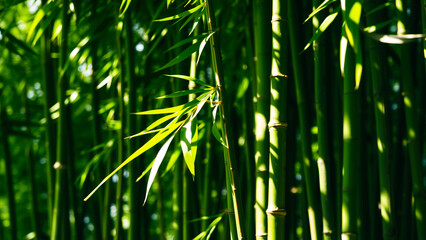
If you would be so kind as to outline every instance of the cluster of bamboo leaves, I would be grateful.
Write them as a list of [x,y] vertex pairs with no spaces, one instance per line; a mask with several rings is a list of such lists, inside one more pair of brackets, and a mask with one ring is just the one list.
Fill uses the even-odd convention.
[[0,239],[325,239],[426,239],[426,167],[425,162],[426,18],[426,0],[315,0],[309,1],[263,0],[176,0],[158,1],[118,0],[96,1],[56,0],[0,0],[0,131],[1,135],[0,194]]

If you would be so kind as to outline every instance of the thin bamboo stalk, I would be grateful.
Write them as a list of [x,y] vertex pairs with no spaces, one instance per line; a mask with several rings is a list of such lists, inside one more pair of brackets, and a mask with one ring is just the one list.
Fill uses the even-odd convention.
[[[118,158],[117,156],[119,166],[125,158],[125,146],[124,139],[126,132],[126,115],[124,98],[125,90],[124,80],[125,69],[123,63],[124,60],[122,42],[122,18],[118,16],[118,8],[117,6],[114,14],[115,22],[115,33],[116,37],[115,41],[118,60],[118,67],[120,72],[119,77],[116,88],[117,92],[118,102],[118,118],[120,119],[121,125],[120,129],[117,131],[118,141]],[[123,189],[124,185],[123,176],[123,171],[122,169],[117,173],[118,177],[116,191],[116,201],[115,205],[116,207],[115,230],[114,240],[124,239],[122,222],[123,212]]]
[[[220,49],[219,37],[213,35],[210,39],[210,44],[212,56],[212,63],[213,71],[215,74],[216,86],[219,93],[219,98],[221,114],[221,118],[223,126],[222,131],[222,135],[224,139],[225,145],[223,149],[224,152],[225,168],[227,179],[228,199],[232,198],[232,205],[227,207],[229,208],[233,207],[234,215],[234,219],[230,214],[230,223],[232,218],[235,222],[235,225],[230,225],[232,231],[237,233],[232,235],[237,235],[238,239],[245,239],[245,227],[243,223],[244,218],[243,215],[244,214],[238,181],[238,174],[236,166],[237,166],[235,156],[235,145],[230,126],[227,121],[231,121],[229,108],[224,79]],[[214,8],[211,1],[206,0],[206,14],[208,31],[212,32],[216,30],[216,22],[214,12]]]
[[68,89],[69,81],[67,74],[66,68],[68,45],[68,35],[70,24],[70,18],[68,14],[69,0],[64,0],[62,12],[62,32],[59,44],[59,70],[57,88],[57,93],[59,105],[59,114],[57,136],[57,157],[54,166],[56,174],[55,181],[55,199],[52,217],[51,240],[62,239],[68,239],[72,236],[70,234],[69,207],[69,200],[67,196],[69,190],[67,185],[68,173],[67,169],[69,162],[68,163],[67,129],[69,126],[69,122],[67,122],[67,112],[65,103],[66,97],[66,90]]
[[[327,101],[327,97],[329,90],[328,86],[330,86],[329,79],[331,79],[327,76],[328,70],[333,66],[327,64],[327,52],[331,52],[331,49],[325,43],[331,39],[326,39],[328,36],[326,32],[325,34],[313,42],[314,60],[315,107],[316,113],[316,118],[318,130],[318,157],[317,161],[319,174],[319,180],[322,211],[323,237],[324,240],[330,239],[334,239],[336,235],[335,218],[335,190],[335,182],[332,177],[333,173],[331,169],[332,160],[330,138],[329,134],[330,122],[328,111],[329,102]],[[324,12],[320,12],[312,18],[314,34],[319,29],[319,22],[323,21],[325,16]],[[313,0],[313,4],[314,10],[322,3],[317,0]]]
[[[132,6],[126,11],[124,20],[125,46],[125,81],[127,84],[128,99],[126,121],[127,119],[126,132],[129,137],[137,131],[136,126],[136,117],[131,114],[137,112],[136,103],[137,98],[136,93],[137,87],[135,81],[135,47],[133,43],[132,20],[131,16],[132,12]],[[130,218],[129,220],[130,224],[128,231],[128,239],[133,240],[140,239],[141,234],[140,221],[141,216],[140,211],[141,194],[135,182],[136,176],[139,173],[138,162],[134,161],[129,164],[127,169],[129,173],[128,180],[129,196]],[[137,148],[136,141],[127,141],[127,155],[131,155]]]
[[267,227],[268,239],[284,239],[285,235],[285,217],[286,213],[285,206],[285,181],[287,145],[287,86],[288,40],[288,36],[287,5],[287,1],[274,0],[272,7],[272,52],[271,89],[270,121],[268,122],[270,143],[269,164],[268,204],[267,212]]
[[309,218],[310,234],[312,239],[321,239],[321,206],[319,192],[319,185],[316,173],[317,170],[313,162],[312,158],[311,141],[308,110],[307,101],[307,93],[304,88],[306,79],[305,73],[302,69],[302,61],[299,55],[300,50],[302,49],[301,44],[303,42],[298,23],[296,19],[296,6],[292,1],[288,1],[288,6],[289,30],[291,52],[296,96],[298,109],[300,132],[302,141],[301,148],[303,168],[307,201],[308,205],[307,209]]
[[10,233],[9,238],[12,240],[17,240],[18,238],[17,217],[16,213],[16,209],[15,192],[13,188],[14,184],[14,180],[12,168],[12,160],[9,143],[8,136],[8,128],[6,111],[4,105],[0,107],[0,122],[2,129],[2,135],[1,139],[3,147],[4,153],[5,167],[6,183],[7,197],[9,220],[9,225]]
[[269,138],[267,125],[270,114],[269,112],[270,98],[270,87],[271,53],[272,49],[270,44],[272,40],[271,30],[269,22],[271,18],[271,2],[267,2],[256,0],[253,3],[254,48],[255,52],[256,80],[254,84],[255,94],[254,102],[255,108],[255,158],[256,180],[255,221],[255,233],[256,239],[267,239],[267,217],[266,212],[268,200],[267,201],[268,177]]
[[[41,47],[42,51],[41,58],[42,69],[43,79],[43,86],[44,92],[43,96],[44,108],[44,116],[46,120],[45,136],[46,160],[46,168],[47,196],[47,200],[48,226],[51,226],[54,194],[54,190],[53,186],[54,180],[53,170],[52,166],[55,161],[56,157],[56,147],[53,145],[56,141],[55,131],[56,129],[51,117],[50,108],[57,101],[55,100],[54,87],[55,83],[53,71],[54,73],[53,64],[51,57],[50,27],[49,26],[45,32],[44,30],[41,40]],[[48,0],[42,0],[42,5],[46,4]]]

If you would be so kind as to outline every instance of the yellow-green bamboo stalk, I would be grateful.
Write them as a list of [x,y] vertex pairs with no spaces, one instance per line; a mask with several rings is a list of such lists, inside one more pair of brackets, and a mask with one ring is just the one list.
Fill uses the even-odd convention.
[[287,1],[274,0],[272,7],[272,53],[272,64],[270,90],[271,103],[270,108],[270,120],[268,124],[270,142],[269,149],[269,176],[268,193],[267,224],[268,239],[272,240],[277,239],[284,239],[285,235],[285,217],[286,213],[285,208],[285,182],[287,143],[287,90],[288,36],[287,5]]
[[[231,121],[230,114],[229,105],[227,97],[221,58],[219,37],[213,35],[210,39],[210,43],[212,58],[212,66],[215,77],[216,85],[219,95],[220,108],[222,124],[223,124],[222,133],[225,145],[223,149],[224,153],[225,167],[227,181],[228,199],[232,199],[232,204],[227,207],[233,210],[234,217],[230,216],[230,227],[232,232],[232,236],[236,237],[239,239],[245,239],[245,232],[244,219],[243,215],[244,213],[240,194],[240,190],[238,182],[239,178],[238,177],[237,166],[235,156],[235,145],[231,130],[228,121]],[[212,32],[216,30],[216,22],[214,12],[214,8],[211,1],[206,0],[206,18],[208,31]],[[233,221],[235,224],[231,225]]]
[[255,54],[256,78],[254,84],[255,126],[255,160],[256,182],[255,219],[255,233],[256,239],[267,239],[267,218],[266,211],[267,207],[268,171],[269,145],[269,137],[267,125],[269,120],[270,91],[271,51],[271,47],[272,37],[270,24],[271,14],[271,1],[253,0],[253,7],[254,43]]
[[68,190],[67,184],[68,172],[66,168],[68,167],[67,136],[66,134],[68,126],[65,102],[66,96],[66,91],[68,88],[68,78],[65,65],[67,61],[68,41],[68,35],[70,23],[70,19],[68,12],[69,0],[64,0],[62,11],[62,32],[59,44],[60,51],[59,64],[59,76],[57,85],[59,108],[59,112],[57,138],[57,156],[56,161],[53,167],[54,167],[56,173],[55,184],[55,197],[52,217],[51,236],[51,240],[62,239],[66,239],[70,238],[70,228],[68,202],[67,191]]

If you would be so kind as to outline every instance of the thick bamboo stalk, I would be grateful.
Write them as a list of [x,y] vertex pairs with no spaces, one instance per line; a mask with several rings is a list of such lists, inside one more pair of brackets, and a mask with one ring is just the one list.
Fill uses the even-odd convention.
[[[391,203],[390,168],[390,155],[389,150],[391,146],[388,118],[389,107],[386,101],[387,97],[386,92],[386,77],[385,62],[386,56],[384,55],[383,46],[370,38],[366,39],[367,53],[370,60],[368,66],[370,66],[369,72],[372,82],[372,87],[374,102],[374,111],[376,131],[377,141],[377,148],[380,183],[380,204],[381,208],[383,239],[396,239],[396,230],[394,226],[394,217],[391,208]],[[379,23],[385,19],[382,16],[381,12],[373,14],[368,14],[366,17],[368,27]],[[377,1],[364,1],[364,7],[366,12],[368,12],[375,8],[378,3]]]
[[[229,103],[227,97],[221,58],[219,38],[214,34],[210,39],[210,43],[212,58],[212,67],[215,75],[216,85],[219,95],[221,118],[223,126],[222,131],[222,135],[224,139],[225,145],[223,149],[225,164],[225,168],[227,179],[228,199],[232,199],[232,203],[234,218],[230,214],[230,220],[235,219],[235,226],[230,225],[231,229],[236,233],[238,239],[245,239],[245,227],[243,223],[244,219],[243,215],[244,213],[240,193],[240,186],[238,183],[238,177],[237,166],[235,156],[235,145],[231,130],[228,121],[233,121],[230,117]],[[212,32],[216,30],[216,22],[212,2],[207,0],[206,5],[207,12],[206,12],[208,31]],[[229,209],[232,206],[228,206]]]
[[358,173],[357,169],[360,153],[360,124],[359,103],[360,99],[359,90],[355,90],[355,55],[352,48],[348,46],[346,53],[344,73],[344,80],[343,111],[343,157],[342,180],[342,240],[349,240],[358,239],[357,220],[357,197]]
[[306,78],[305,73],[302,69],[302,62],[301,57],[299,54],[302,48],[303,39],[299,29],[301,27],[297,21],[295,13],[297,12],[294,2],[290,1],[288,3],[289,33],[292,62],[298,111],[299,119],[300,131],[302,142],[301,146],[302,160],[307,201],[308,205],[307,209],[309,218],[310,233],[312,239],[321,239],[321,206],[319,192],[319,185],[316,173],[317,169],[312,159],[310,128],[310,120],[307,102],[305,101],[308,99],[305,87]]
[[[419,117],[417,111],[417,103],[415,96],[415,83],[413,61],[413,57],[411,53],[412,44],[405,44],[400,47],[402,88],[403,92],[402,93],[404,104],[406,128],[407,142],[410,164],[412,181],[413,207],[414,218],[416,222],[418,239],[422,239],[426,238],[426,209],[426,187],[423,181],[424,175],[422,169],[421,157],[422,151],[418,121]],[[397,11],[397,16],[398,20],[397,24],[398,28],[398,34],[408,34],[412,27],[412,21],[409,21],[407,14],[407,9],[408,1],[402,0],[396,0],[395,3]]]
[[255,53],[256,79],[254,84],[255,94],[254,102],[255,108],[255,159],[256,181],[255,219],[255,233],[256,239],[266,239],[267,235],[267,218],[266,211],[267,207],[268,171],[269,143],[269,138],[267,126],[269,117],[270,94],[270,90],[271,50],[271,44],[272,39],[270,23],[271,15],[271,5],[270,1],[266,1],[255,0],[253,3],[254,45]]
[[268,122],[270,143],[269,149],[269,179],[268,190],[267,227],[268,239],[284,239],[285,235],[285,217],[286,213],[285,206],[285,181],[287,145],[287,91],[288,35],[287,6],[287,1],[274,0],[272,7],[272,52],[271,89],[270,121]]

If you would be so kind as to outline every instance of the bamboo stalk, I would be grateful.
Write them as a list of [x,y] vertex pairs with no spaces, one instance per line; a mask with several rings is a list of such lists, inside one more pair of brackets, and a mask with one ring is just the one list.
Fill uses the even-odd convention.
[[7,198],[9,219],[9,224],[10,233],[9,238],[12,240],[17,240],[18,238],[17,218],[16,211],[16,204],[15,193],[13,188],[14,184],[14,180],[12,168],[12,159],[11,155],[9,142],[8,137],[8,133],[7,114],[4,105],[0,107],[0,122],[2,129],[2,135],[1,139],[4,151],[4,152],[6,183]]
[[303,39],[299,30],[300,27],[296,18],[296,6],[291,0],[288,4],[289,32],[290,40],[290,45],[292,60],[294,78],[296,95],[298,110],[300,131],[302,142],[301,146],[302,156],[302,161],[304,176],[307,201],[308,205],[307,209],[309,218],[310,234],[312,239],[321,239],[321,206],[320,201],[318,180],[315,174],[316,170],[315,165],[312,160],[311,141],[308,110],[307,101],[307,93],[304,89],[306,78],[305,73],[302,69],[302,61],[299,55],[300,50],[302,49],[301,44]]
[[269,19],[271,19],[271,3],[257,0],[253,1],[254,46],[255,52],[256,80],[254,84],[255,94],[254,102],[255,108],[255,158],[256,180],[255,219],[255,233],[256,239],[267,239],[267,217],[266,212],[268,200],[267,201],[268,177],[269,136],[268,134],[267,125],[270,114],[269,110],[270,100],[270,90],[271,52],[272,50],[270,45],[271,41],[271,33]]
[[70,190],[67,185],[68,173],[67,169],[68,167],[69,161],[67,153],[67,142],[68,144],[66,133],[69,126],[69,122],[67,122],[67,112],[65,104],[66,95],[66,91],[68,88],[69,82],[66,69],[67,54],[68,48],[68,35],[70,23],[70,18],[68,14],[68,0],[64,0],[62,12],[62,32],[59,44],[59,70],[57,88],[57,93],[59,105],[59,114],[57,136],[57,156],[54,166],[56,174],[55,181],[55,196],[54,207],[52,217],[51,240],[62,239],[70,239],[70,223],[68,215],[69,207],[68,203],[67,190]]
[[287,83],[288,41],[288,30],[287,11],[287,1],[274,0],[272,7],[272,52],[271,89],[270,121],[268,125],[270,142],[269,163],[268,205],[267,214],[268,239],[284,239],[285,235],[285,217],[286,213],[285,206],[285,181],[287,145]]
[[[128,98],[126,118],[127,122],[126,127],[126,133],[129,137],[136,132],[136,117],[131,114],[137,112],[136,103],[137,98],[136,93],[137,88],[135,80],[135,47],[133,43],[132,21],[131,14],[132,5],[126,12],[124,21],[125,45],[125,81],[127,85]],[[140,207],[141,198],[140,197],[141,193],[135,182],[136,174],[139,174],[139,162],[134,161],[129,164],[127,169],[129,173],[128,180],[129,196],[130,218],[129,220],[130,224],[128,231],[128,239],[133,240],[140,239],[141,234],[140,221],[141,214]],[[137,150],[136,141],[127,141],[127,155],[130,155]]]
[[[336,235],[335,218],[335,196],[334,191],[336,185],[332,178],[333,174],[331,166],[332,162],[330,138],[329,134],[330,120],[328,112],[328,106],[331,105],[327,100],[327,96],[329,91],[328,86],[330,86],[329,79],[330,79],[327,75],[331,66],[327,64],[327,51],[331,51],[326,42],[330,40],[325,32],[325,34],[313,42],[314,60],[315,107],[318,132],[318,157],[317,161],[319,174],[319,180],[322,211],[323,237],[324,240],[330,239],[334,239]],[[323,20],[325,16],[323,12],[320,12],[312,18],[314,34],[319,29],[319,22]],[[321,3],[321,1],[313,0],[314,11]]]
[[[45,136],[46,158],[47,202],[48,224],[49,228],[51,226],[52,218],[53,203],[54,195],[54,191],[53,182],[54,184],[53,164],[56,158],[56,148],[53,144],[56,142],[55,129],[56,131],[55,124],[52,120],[50,111],[50,107],[56,102],[55,98],[54,89],[55,81],[53,72],[54,70],[53,63],[51,57],[50,27],[49,26],[45,32],[44,30],[41,40],[41,50],[42,48],[41,61],[42,67],[44,96],[43,100],[44,104],[44,116],[46,120]],[[43,7],[47,2],[47,0],[42,0]]]
[[[400,46],[401,68],[402,72],[401,76],[402,80],[402,93],[404,104],[407,140],[407,144],[410,162],[412,182],[413,206],[414,217],[416,222],[418,239],[422,239],[426,238],[426,230],[424,226],[426,226],[426,187],[423,182],[424,175],[422,171],[422,166],[421,159],[422,149],[419,134],[420,134],[419,130],[417,108],[417,104],[415,96],[415,81],[413,73],[414,71],[411,50],[412,45],[408,44]],[[406,34],[412,26],[411,26],[407,15],[407,7],[408,1],[400,0],[395,1],[397,12],[397,16],[398,20],[397,24],[398,28],[398,34]]]
[[[388,111],[389,109],[386,100],[386,77],[385,62],[386,56],[384,55],[383,46],[370,38],[366,39],[367,51],[364,51],[367,53],[370,60],[368,66],[372,66],[369,70],[372,82],[372,88],[374,100],[374,109],[377,143],[380,182],[380,200],[382,223],[383,239],[396,239],[396,230],[394,224],[394,218],[391,207],[391,203],[390,166],[390,156],[389,149],[391,146],[391,142],[389,136]],[[366,15],[367,26],[371,26],[382,22],[384,19],[380,13]],[[364,1],[364,7],[366,12],[368,12],[375,8],[378,2],[376,1]]]
[[[243,214],[244,214],[238,181],[238,174],[236,166],[237,166],[235,156],[235,144],[232,137],[232,131],[226,121],[231,121],[229,108],[224,79],[220,49],[219,37],[213,35],[210,39],[210,44],[212,56],[212,63],[213,71],[215,74],[216,86],[219,93],[219,98],[221,113],[221,118],[223,126],[222,133],[225,143],[223,150],[224,152],[225,168],[227,179],[227,188],[231,187],[231,191],[228,191],[228,199],[232,197],[233,208],[235,220],[235,226],[230,225],[231,231],[235,231],[238,239],[245,239],[245,227],[242,221],[244,220]],[[216,23],[212,1],[206,0],[207,20],[208,31],[212,32],[216,30]],[[232,215],[230,215],[230,220],[232,219]],[[229,209],[232,206],[228,206]]]

